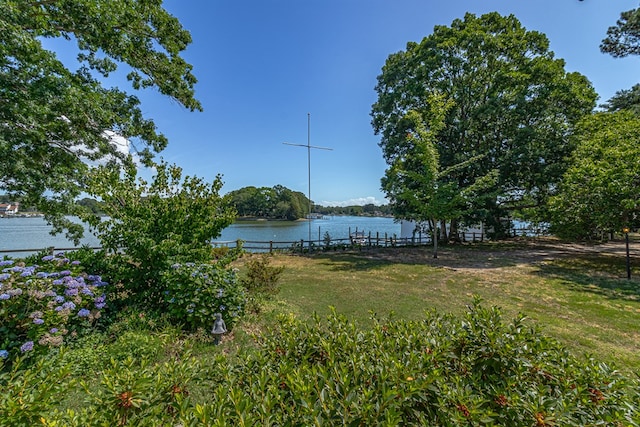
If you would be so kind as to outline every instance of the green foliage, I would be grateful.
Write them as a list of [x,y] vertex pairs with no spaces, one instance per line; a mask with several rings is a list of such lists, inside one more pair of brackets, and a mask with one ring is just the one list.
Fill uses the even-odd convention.
[[332,238],[329,232],[327,231],[326,230],[323,236],[323,250],[327,250],[331,249],[332,245]]
[[[478,16],[469,13],[462,19],[455,19],[449,27],[439,26],[419,43],[409,42],[405,50],[389,56],[378,78],[377,90],[378,100],[372,107],[372,123],[375,133],[382,135],[380,144],[386,163],[391,164],[404,155],[406,146],[406,113],[413,110],[423,116],[423,123],[430,124],[429,118],[436,115],[438,106],[428,102],[430,97],[440,96],[451,105],[445,115],[443,129],[434,129],[441,171],[453,168],[442,180],[452,183],[454,189],[466,197],[466,219],[471,223],[487,219],[490,226],[497,227],[505,209],[514,209],[526,205],[541,206],[566,168],[566,158],[573,149],[567,138],[576,122],[595,107],[596,94],[587,79],[578,73],[566,73],[563,60],[554,58],[544,34],[526,30],[514,16],[505,17],[495,13]],[[477,199],[472,197],[476,193],[470,190],[480,182],[487,184]]]
[[94,199],[89,198],[85,197],[77,202],[78,206],[82,206],[87,209],[86,210],[95,215],[101,215],[104,213],[101,206],[99,202]]
[[284,318],[277,332],[264,338],[260,353],[251,355],[224,373],[224,380],[214,391],[221,401],[207,406],[209,418],[202,423],[216,422],[220,425],[315,425],[319,424],[464,426],[471,425],[519,426],[548,424],[581,426],[598,423],[636,425],[638,396],[633,390],[635,384],[606,366],[593,361],[579,362],[557,344],[526,324],[522,316],[505,325],[498,310],[474,305],[462,319],[432,313],[420,322],[376,320],[372,330],[362,331],[341,316],[332,314],[325,323],[316,318],[312,324],[302,323],[291,318]]
[[378,206],[371,203],[360,206],[324,206],[314,205],[313,211],[325,215],[343,215],[366,216],[377,216],[392,215],[392,209],[388,204]]
[[221,313],[227,327],[231,329],[243,314],[245,302],[245,294],[244,289],[237,279],[236,272],[218,264],[199,264],[188,263],[174,265],[162,274],[162,288],[165,292],[162,306],[170,319],[183,325],[189,330],[195,330],[201,327],[207,329],[212,327],[215,313]]
[[599,233],[611,231],[621,231],[623,227],[640,228],[640,148],[637,143],[640,136],[640,118],[627,110],[614,113],[598,113],[583,120],[574,135],[577,147],[572,159],[572,164],[565,174],[558,195],[551,200],[552,232],[563,237],[581,238],[593,236]]
[[143,426],[176,425],[180,417],[193,411],[194,405],[189,396],[191,387],[195,379],[200,379],[204,376],[202,366],[186,352],[173,360],[159,364],[150,363],[148,359],[144,358],[137,360],[132,356],[121,362],[112,359],[99,374],[97,381],[83,381],[82,385],[86,398],[86,404],[78,410],[52,411],[46,418],[52,427],[57,421],[63,425],[72,427],[89,426]]
[[232,191],[228,195],[231,203],[235,208],[240,216],[293,220],[306,217],[309,209],[309,200],[303,193],[293,191],[281,185],[277,185],[271,188],[265,187],[258,188],[251,186]]
[[23,359],[17,359],[9,371],[3,370],[3,363],[0,358],[0,403],[0,427],[29,427],[37,425],[49,425],[42,421],[45,414],[53,410],[58,405],[60,397],[73,386],[73,381],[69,374],[67,367],[60,365],[52,358],[43,357],[27,368],[23,363]]
[[6,352],[5,358],[14,359],[21,353],[25,354],[44,353],[51,348],[60,346],[70,336],[76,336],[91,328],[101,316],[101,312],[106,304],[105,284],[100,276],[88,275],[79,261],[70,259],[63,253],[42,257],[37,264],[26,265],[24,262],[0,261],[0,265],[4,267],[0,276],[1,283],[0,292],[0,351]]
[[[0,397],[0,426],[38,425],[55,426],[117,425],[146,426],[168,425],[201,426],[247,425],[370,425],[445,426],[583,426],[587,425],[636,426],[640,424],[638,382],[593,359],[577,359],[521,316],[506,323],[499,309],[485,307],[476,300],[462,317],[429,312],[419,321],[406,321],[372,316],[372,327],[362,328],[333,312],[325,320],[315,316],[310,322],[297,320],[292,316],[281,316],[278,326],[257,339],[257,347],[240,349],[232,358],[219,353],[202,363],[187,351],[177,351],[170,360],[160,361],[149,351],[101,364],[100,371],[81,381],[85,401],[65,410],[59,407],[57,398],[71,383],[60,365],[44,359],[28,370],[16,369],[0,374],[0,384],[5,392]],[[132,338],[150,349],[161,347],[138,335]],[[124,335],[117,345],[126,347]]]
[[105,335],[94,330],[93,333],[82,336],[64,346],[64,350],[54,356],[60,366],[66,366],[68,371],[76,378],[81,378],[85,376],[93,376],[96,370],[103,366],[110,360],[109,347],[106,343],[108,339]]
[[[113,253],[109,260],[114,267],[114,273],[118,273],[117,281],[123,283],[134,299],[151,307],[162,302],[164,289],[161,278],[163,273],[169,271],[172,264],[189,262],[200,263],[209,261],[212,255],[211,240],[220,235],[221,230],[231,224],[235,217],[235,212],[229,205],[226,198],[218,195],[223,184],[219,175],[210,185],[195,177],[183,177],[181,168],[162,163],[156,165],[156,174],[150,184],[141,178],[136,179],[136,169],[129,169],[124,177],[120,177],[119,170],[108,166],[97,168],[87,177],[88,186],[101,200],[103,208],[108,217],[84,216],[85,220],[90,223],[103,247]],[[228,258],[238,255],[234,251]]]
[[610,54],[615,57],[624,57],[630,55],[636,55],[640,54],[640,45],[638,42],[640,39],[640,8],[622,12],[620,17],[615,26],[609,27],[606,38],[602,42],[600,48],[602,52]]
[[[109,74],[123,64],[134,89],[154,88],[193,111],[202,108],[194,96],[195,78],[191,71],[193,67],[180,56],[192,40],[176,18],[167,13],[160,1],[96,0],[43,1],[3,0],[0,9],[0,84],[3,101],[0,106],[0,190],[19,200],[26,206],[36,206],[54,226],[56,232],[68,229],[69,236],[77,240],[83,228],[64,217],[80,208],[73,202],[85,189],[83,181],[90,162],[109,161],[131,164],[131,156],[120,152],[113,141],[117,138],[135,140],[141,148],[140,157],[145,162],[167,145],[167,137],[157,132],[154,122],[144,117],[139,99],[119,89],[107,87]],[[79,68],[67,67],[50,51],[43,47],[43,39],[57,39],[67,52],[78,51]]]
[[608,111],[613,112],[623,110],[631,110],[635,115],[640,115],[640,84],[636,84],[630,89],[617,91],[604,105],[600,106],[604,108]]
[[275,294],[279,292],[279,288],[278,283],[282,274],[285,270],[285,266],[275,266],[271,265],[273,257],[267,253],[259,255],[252,255],[245,264],[246,270],[245,276],[241,280],[242,285],[251,293],[262,294]]

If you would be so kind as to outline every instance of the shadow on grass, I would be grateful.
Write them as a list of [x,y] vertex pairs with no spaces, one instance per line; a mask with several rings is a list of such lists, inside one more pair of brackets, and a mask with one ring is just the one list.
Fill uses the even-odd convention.
[[395,264],[412,265],[423,265],[438,268],[446,268],[455,270],[472,269],[493,269],[518,265],[526,262],[525,258],[531,257],[531,253],[527,252],[520,246],[497,246],[460,244],[456,245],[444,245],[439,249],[437,258],[433,258],[433,249],[429,247],[363,248],[359,251],[318,253],[312,256],[316,259],[320,259],[334,271],[363,271],[376,269]]
[[[604,254],[596,255],[584,255],[558,259],[539,265],[538,275],[545,278],[556,279],[571,289],[586,292],[594,293],[612,299],[628,301],[640,301],[640,281],[637,276],[629,280],[626,276],[626,259],[620,256]],[[632,261],[632,265],[638,265],[638,259]]]

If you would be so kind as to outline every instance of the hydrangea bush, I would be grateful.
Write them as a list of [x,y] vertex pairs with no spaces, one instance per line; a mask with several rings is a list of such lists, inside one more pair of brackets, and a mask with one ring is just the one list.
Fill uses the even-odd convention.
[[228,329],[232,328],[244,312],[246,299],[244,288],[239,282],[236,271],[228,268],[222,264],[213,264],[177,263],[163,273],[162,278],[164,293],[164,302],[166,306],[167,312],[172,319],[181,323],[189,330],[195,330],[199,328],[210,328],[213,323],[215,313],[221,313]]
[[84,328],[89,327],[101,316],[101,312],[106,303],[105,283],[99,275],[92,275],[85,273],[79,261],[70,259],[63,251],[54,255],[43,256],[37,264],[27,265],[26,263],[9,260],[0,261],[0,329],[0,358],[7,359],[25,353],[37,352],[46,348],[60,346],[67,336],[74,336]]

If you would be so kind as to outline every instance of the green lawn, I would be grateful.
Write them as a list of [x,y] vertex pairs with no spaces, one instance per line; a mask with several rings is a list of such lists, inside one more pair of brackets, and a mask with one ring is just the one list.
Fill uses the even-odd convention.
[[[481,297],[485,304],[500,306],[507,318],[521,312],[540,325],[543,331],[564,343],[577,355],[588,353],[601,361],[612,362],[626,371],[640,371],[640,282],[637,277],[627,280],[624,254],[616,247],[617,252],[595,250],[591,247],[550,243],[515,242],[509,243],[447,246],[440,249],[438,258],[433,260],[431,248],[394,248],[345,252],[316,253],[311,256],[277,255],[272,264],[287,266],[281,281],[278,308],[305,317],[315,312],[321,315],[328,314],[330,306],[363,325],[367,325],[372,311],[381,317],[393,313],[398,318],[419,319],[426,310],[436,309],[441,312],[462,313],[475,295]],[[638,257],[632,257],[637,276]]]

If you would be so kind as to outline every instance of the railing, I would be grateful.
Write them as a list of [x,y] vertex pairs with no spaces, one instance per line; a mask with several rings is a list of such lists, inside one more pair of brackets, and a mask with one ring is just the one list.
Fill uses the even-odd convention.
[[[362,249],[382,247],[397,247],[430,245],[432,241],[429,235],[418,232],[411,237],[399,237],[392,235],[376,233],[360,234],[356,231],[355,235],[345,238],[313,240],[279,241],[254,241],[250,240],[212,241],[212,247],[222,247],[235,248],[240,245],[249,252],[299,252],[336,251],[350,249]],[[57,248],[50,247],[37,249],[16,249],[0,250],[0,258],[4,254],[34,254],[45,250],[49,252],[71,251],[81,249],[77,247]],[[460,231],[458,235],[460,241],[473,243],[487,241],[487,236],[481,232]],[[527,229],[513,229],[511,236],[536,236],[545,234],[537,230]],[[91,247],[88,249],[97,250],[102,249],[99,247]]]

